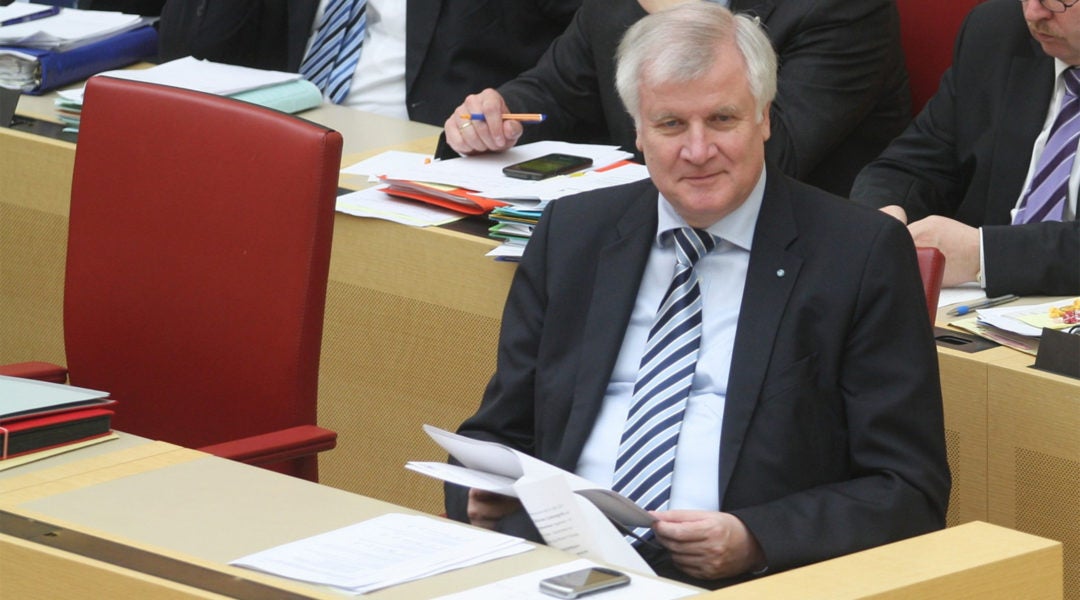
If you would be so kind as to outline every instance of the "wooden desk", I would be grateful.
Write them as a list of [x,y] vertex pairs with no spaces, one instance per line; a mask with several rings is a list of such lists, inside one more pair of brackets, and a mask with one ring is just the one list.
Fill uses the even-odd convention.
[[989,520],[1005,526],[1062,541],[1064,545],[1065,599],[1080,600],[1080,380],[1032,369],[1030,358],[1021,355],[1008,357],[988,367],[988,462],[990,478],[988,500]]
[[[408,509],[160,442],[145,441],[119,450],[46,468],[16,469],[26,474],[0,481],[0,509],[172,558],[314,598],[339,600],[347,596],[324,588],[228,566],[228,561],[260,550],[391,512],[413,513]],[[201,590],[5,535],[0,535],[0,596],[7,598],[221,598]],[[572,556],[541,545],[526,553],[367,594],[372,600],[429,598],[466,589],[495,580],[573,560]]]
[[[1033,369],[1034,357],[1001,346],[973,354],[939,347],[947,443],[953,484],[947,523],[951,526],[977,520],[986,521],[1064,542],[1065,599],[1080,600],[1080,381]],[[939,314],[939,325],[950,320],[943,314]]]
[[[319,599],[338,599],[346,596],[326,589],[226,565],[231,559],[389,512],[412,512],[390,504],[162,443],[124,436],[111,453],[91,452],[89,448],[12,470],[12,476],[0,480],[0,509],[63,528],[58,537],[70,539],[83,533],[207,569],[201,581],[220,573],[262,583],[277,589]],[[1000,599],[1024,598],[1054,600],[1061,597],[1061,544],[985,523],[973,523],[699,596],[703,598],[810,599],[917,597]],[[222,598],[203,590],[147,574],[153,563],[143,561],[141,570],[120,566],[91,552],[86,557],[0,532],[0,596],[16,598]],[[541,546],[526,553],[366,594],[373,599],[430,598],[573,560],[572,556]]]

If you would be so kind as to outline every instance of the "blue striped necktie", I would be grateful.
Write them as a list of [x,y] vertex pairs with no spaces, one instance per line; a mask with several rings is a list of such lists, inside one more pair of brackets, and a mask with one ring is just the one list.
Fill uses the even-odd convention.
[[[695,370],[700,343],[702,318],[702,303],[698,276],[694,270],[696,262],[715,247],[716,240],[707,232],[687,227],[673,231],[677,262],[673,280],[662,301],[647,339],[617,457],[613,488],[647,510],[666,510],[669,503],[677,442]],[[642,539],[652,533],[648,528],[638,528],[633,535]]]
[[1066,89],[1060,111],[1052,126],[1044,149],[1037,162],[1035,172],[1012,223],[1022,224],[1046,221],[1062,221],[1068,196],[1068,186],[1080,136],[1080,75],[1075,67],[1064,71],[1063,78]]
[[327,99],[339,104],[347,97],[359,57],[366,27],[366,0],[328,0],[320,23],[308,53],[301,64],[300,73],[319,88]]

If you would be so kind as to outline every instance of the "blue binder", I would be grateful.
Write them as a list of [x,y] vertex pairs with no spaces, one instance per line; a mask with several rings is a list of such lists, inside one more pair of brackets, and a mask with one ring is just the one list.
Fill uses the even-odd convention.
[[156,29],[150,26],[143,26],[86,45],[63,51],[54,51],[10,46],[0,47],[0,52],[13,51],[34,56],[39,66],[39,74],[33,88],[22,90],[28,94],[39,95],[64,85],[83,80],[100,72],[120,68],[145,59],[156,57],[158,46]]

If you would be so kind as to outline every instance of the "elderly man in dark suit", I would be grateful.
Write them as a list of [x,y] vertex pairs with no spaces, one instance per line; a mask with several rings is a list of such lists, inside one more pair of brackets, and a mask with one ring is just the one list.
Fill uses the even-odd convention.
[[[765,144],[771,133],[777,62],[769,41],[754,20],[711,3],[692,3],[648,16],[633,26],[619,48],[618,90],[637,124],[636,144],[646,158],[651,180],[559,200],[548,207],[515,274],[503,317],[496,370],[478,410],[458,431],[473,438],[498,441],[621,492],[657,517],[653,528],[639,531],[638,549],[659,574],[710,587],[811,563],[943,527],[949,489],[936,354],[911,238],[897,220],[790,179],[766,159]],[[456,519],[536,539],[535,528],[514,499],[448,485],[447,513]]]
[[[1069,80],[1078,81],[1074,67],[1080,66],[1080,9],[1070,0],[989,0],[972,9],[958,36],[953,62],[938,90],[908,129],[857,177],[852,193],[853,200],[881,209],[907,223],[917,245],[939,247],[946,256],[945,286],[980,280],[989,295],[1020,294],[1074,295],[1080,293],[1080,223],[1077,219],[1077,167],[1074,160],[1076,141],[1051,142],[1056,116],[1067,111]],[[1040,174],[1045,147],[1066,149],[1057,156],[1059,190],[1055,205],[1033,219],[1025,218],[1031,189],[1044,179]]]
[[[903,130],[911,118],[910,94],[899,34],[899,17],[893,0],[729,0],[730,10],[759,18],[780,58],[778,95],[772,106],[772,136],[766,146],[767,156],[784,173],[837,194],[846,195],[857,172]],[[484,112],[488,124],[473,123],[461,132],[463,121],[452,116],[445,123],[447,144],[459,153],[500,151],[516,143],[547,139],[612,143],[633,149],[635,136],[632,118],[624,110],[614,88],[614,56],[617,43],[627,28],[646,14],[687,0],[586,0],[565,33],[561,35],[535,67],[497,88],[466,98],[459,112]],[[504,112],[545,113],[549,117],[542,125],[503,124],[498,115]]]

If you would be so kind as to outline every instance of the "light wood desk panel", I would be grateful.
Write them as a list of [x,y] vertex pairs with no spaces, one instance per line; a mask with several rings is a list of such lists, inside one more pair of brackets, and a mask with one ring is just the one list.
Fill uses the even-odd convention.
[[[319,599],[341,599],[349,596],[323,588],[226,565],[230,560],[277,545],[342,527],[389,512],[413,513],[409,509],[193,451],[155,442],[107,455],[45,469],[37,477],[50,482],[35,486],[22,486],[13,494],[0,494],[0,508],[47,523],[210,569]],[[6,573],[0,582],[0,597],[23,598],[190,598],[220,598],[212,594],[135,571],[23,541],[12,536],[0,535],[0,568]],[[430,598],[571,560],[575,557],[541,545],[523,554],[367,594],[372,600]],[[143,458],[133,456],[141,449]]]
[[[162,443],[137,440],[110,454],[90,453],[88,449],[17,468],[0,493],[0,508],[75,532],[87,534],[220,573],[233,575],[313,598],[335,599],[347,596],[322,588],[226,565],[229,560],[268,547],[344,526],[387,512],[412,512],[386,503]],[[973,523],[702,595],[709,598],[805,599],[912,598],[1061,599],[1061,547],[1058,543],[984,523]],[[7,598],[216,598],[220,596],[147,574],[151,562],[136,570],[89,558],[0,533],[0,596]],[[373,599],[428,599],[574,559],[570,556],[542,546],[527,553],[366,594]]]
[[991,365],[989,369],[989,516],[994,523],[1064,542],[1065,599],[1080,600],[1080,381],[1033,369],[1026,357],[1015,356]]

